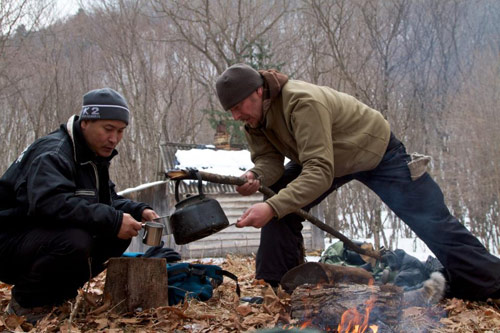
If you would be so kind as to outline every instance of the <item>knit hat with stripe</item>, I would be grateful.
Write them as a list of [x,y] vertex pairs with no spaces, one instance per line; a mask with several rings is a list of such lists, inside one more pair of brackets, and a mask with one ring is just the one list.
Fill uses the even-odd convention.
[[103,88],[90,91],[83,96],[83,104],[79,119],[86,120],[119,120],[128,124],[129,120],[129,111],[127,103],[122,95],[110,88]]

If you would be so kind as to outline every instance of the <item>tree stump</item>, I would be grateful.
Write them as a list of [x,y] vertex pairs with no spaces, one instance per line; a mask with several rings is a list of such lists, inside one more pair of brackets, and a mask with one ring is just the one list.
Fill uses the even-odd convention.
[[[342,316],[348,309],[350,313],[357,312],[360,316],[360,321],[365,321],[369,325],[375,325],[388,329],[383,331],[397,330],[398,323],[402,314],[402,300],[403,294],[402,289],[391,285],[385,285],[379,286],[362,284],[346,283],[340,283],[333,285],[303,285],[296,288],[291,297],[291,314],[292,318],[299,319],[300,323],[310,322],[313,326],[323,330],[337,330],[338,326],[341,322]],[[367,310],[370,314],[366,319]]]
[[163,258],[111,258],[108,264],[104,292],[104,297],[111,301],[110,307],[117,313],[128,312],[132,312],[138,309],[142,310],[164,306],[168,305],[168,283],[166,265],[166,260]]

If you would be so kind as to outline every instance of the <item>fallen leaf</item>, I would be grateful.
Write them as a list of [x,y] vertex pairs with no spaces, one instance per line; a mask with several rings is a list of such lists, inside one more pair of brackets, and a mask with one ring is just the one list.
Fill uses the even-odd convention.
[[108,294],[106,294],[104,298],[104,302],[101,306],[94,310],[89,313],[91,315],[98,315],[110,309],[112,301],[110,295]]
[[25,317],[19,316],[12,314],[10,314],[6,316],[6,317],[3,321],[4,324],[9,330],[22,331],[21,326],[25,321]]
[[238,306],[235,310],[242,316],[246,316],[251,313],[253,312],[253,310],[251,306],[245,305],[240,305],[242,306]]
[[67,322],[62,325],[61,324],[60,329],[59,327],[61,333],[80,333],[81,331],[78,327],[73,324],[72,323],[71,327],[70,327]]
[[141,323],[143,320],[139,318],[122,318],[118,319],[118,322],[126,324],[134,324]]
[[97,325],[97,330],[101,330],[109,326],[109,323],[107,318],[98,318],[94,320],[93,320]]

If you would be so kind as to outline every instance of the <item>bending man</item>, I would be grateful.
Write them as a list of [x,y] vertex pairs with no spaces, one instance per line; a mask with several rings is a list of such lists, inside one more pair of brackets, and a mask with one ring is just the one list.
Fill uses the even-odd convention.
[[[428,173],[412,174],[408,166],[411,159],[404,146],[391,132],[390,125],[380,113],[348,95],[329,88],[297,80],[289,80],[287,76],[274,70],[256,71],[245,64],[237,64],[228,68],[217,80],[216,87],[221,106],[232,113],[233,118],[244,122],[246,135],[254,167],[243,175],[249,181],[236,189],[241,195],[249,195],[257,191],[261,183],[272,188],[276,195],[252,206],[242,216],[236,226],[262,228],[260,244],[256,260],[256,278],[265,280],[272,285],[277,285],[284,273],[304,261],[301,217],[290,213],[299,208],[310,209],[343,184],[355,179],[366,185],[425,242],[446,269],[451,296],[473,299],[500,298],[500,259],[490,254],[478,240],[449,212],[440,189]],[[292,161],[284,166],[284,157]]]

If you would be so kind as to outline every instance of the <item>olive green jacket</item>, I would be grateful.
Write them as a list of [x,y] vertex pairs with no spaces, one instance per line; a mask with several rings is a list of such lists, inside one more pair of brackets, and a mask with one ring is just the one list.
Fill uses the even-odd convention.
[[380,113],[360,102],[353,97],[330,88],[290,79],[282,88],[281,93],[264,113],[260,128],[245,127],[252,160],[255,165],[251,170],[261,177],[262,185],[269,186],[276,182],[283,174],[285,156],[303,167],[301,174],[285,188],[265,202],[271,205],[276,214],[280,218],[310,203],[330,188],[334,178],[375,168],[382,159],[390,138],[390,126]]

